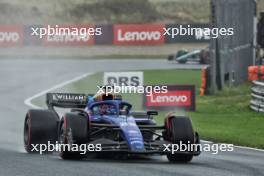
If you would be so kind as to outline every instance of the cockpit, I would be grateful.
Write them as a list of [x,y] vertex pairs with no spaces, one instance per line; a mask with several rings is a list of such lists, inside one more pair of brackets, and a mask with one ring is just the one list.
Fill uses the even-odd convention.
[[112,100],[107,100],[109,101],[104,101],[98,102],[93,104],[90,108],[92,115],[128,115],[132,107],[132,105],[126,102],[122,101]]

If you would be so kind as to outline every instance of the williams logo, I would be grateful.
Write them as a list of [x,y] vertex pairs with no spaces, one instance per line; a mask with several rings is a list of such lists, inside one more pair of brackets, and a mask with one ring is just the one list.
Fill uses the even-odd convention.
[[78,100],[76,101],[84,101],[86,100],[86,96],[81,94],[53,94],[53,100],[57,100],[58,101],[63,100],[74,101]]

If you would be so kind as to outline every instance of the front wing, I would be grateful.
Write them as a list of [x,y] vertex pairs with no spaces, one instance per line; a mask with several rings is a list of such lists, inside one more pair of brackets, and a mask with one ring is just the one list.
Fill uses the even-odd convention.
[[[92,134],[91,138],[92,140],[87,144],[94,144],[92,145],[101,144],[101,149],[103,149],[99,152],[115,152],[119,153],[136,154],[161,154],[159,155],[168,154],[173,150],[171,142],[164,140],[162,135],[152,130],[164,130],[165,128],[164,126],[150,125],[139,125],[140,130],[142,131],[146,130],[152,132],[155,136],[153,140],[149,141],[144,141],[145,150],[139,152],[131,151],[126,141],[117,141],[105,138],[93,138],[93,134],[97,133],[96,132],[96,131]],[[104,130],[110,129],[113,130],[121,131],[119,127],[111,124],[100,124],[92,123],[91,127],[96,128],[98,128],[98,132],[104,133]],[[199,148],[197,151],[174,151],[175,154],[179,153],[184,154],[191,154],[195,156],[199,155],[201,152]]]

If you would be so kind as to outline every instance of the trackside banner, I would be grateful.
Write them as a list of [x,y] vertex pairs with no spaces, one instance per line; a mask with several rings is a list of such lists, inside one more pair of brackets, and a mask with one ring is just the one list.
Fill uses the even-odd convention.
[[189,25],[185,24],[166,24],[166,30],[170,31],[168,33],[172,34],[173,29],[175,34],[175,29],[179,30],[177,31],[178,33],[183,32],[181,33],[186,35],[180,35],[180,34],[173,36],[175,35],[166,35],[166,39],[165,37],[166,43],[199,43],[203,42],[204,43],[208,43],[210,40],[210,36],[206,36],[203,32],[199,33],[192,32],[194,33],[190,34],[192,35],[188,34],[188,30],[190,32],[191,29],[199,28],[203,29],[206,28],[210,28],[210,25],[208,24],[193,24]]
[[23,30],[23,26],[5,25],[0,25],[0,46],[21,46],[23,43],[23,37],[24,39]]
[[163,31],[164,25],[162,24],[128,24],[126,25],[115,25],[113,26],[114,30],[114,37],[113,44],[120,45],[124,45],[122,44],[129,45],[133,45],[137,44],[146,45],[151,45],[164,44],[165,38],[163,34],[165,32]]
[[143,72],[104,72],[104,76],[103,81],[104,79],[104,85],[119,86],[133,86],[137,87],[138,86],[142,86],[143,84]]
[[31,25],[27,26],[24,26],[24,45],[31,46],[38,46],[42,45],[42,39],[38,36],[32,35],[32,28],[37,29],[35,28],[40,28],[38,29],[45,27],[42,25]]
[[195,111],[195,86],[191,85],[168,85],[167,88],[167,92],[152,93],[152,95],[149,95],[145,94],[143,100],[143,104],[146,109],[167,110],[174,110],[181,109],[191,111]]
[[[71,45],[76,46],[80,46],[93,45],[94,43],[94,37],[96,33],[96,31],[94,27],[94,25],[59,25],[54,26],[44,26],[43,30],[44,29],[49,30],[53,33],[55,33],[55,34],[51,35],[45,35],[42,40],[42,44],[46,46],[54,46],[54,45],[58,46]],[[72,33],[70,34],[61,35],[56,35],[56,32],[56,31],[60,31],[60,33]]]
[[180,35],[180,32],[186,33],[194,28],[209,28],[210,24],[189,24],[191,25],[179,24],[115,24],[78,24],[66,25],[60,24],[62,25],[24,25],[26,26],[18,25],[0,25],[0,46],[29,46],[27,45],[36,46],[80,46],[103,45],[160,45],[174,43],[180,43],[209,42],[211,37],[206,36],[201,33],[189,35]]
[[95,38],[94,44],[99,45],[111,45],[113,42],[113,25],[109,24],[106,24],[102,25],[96,25],[96,28],[100,28],[102,32],[102,35],[96,35]]

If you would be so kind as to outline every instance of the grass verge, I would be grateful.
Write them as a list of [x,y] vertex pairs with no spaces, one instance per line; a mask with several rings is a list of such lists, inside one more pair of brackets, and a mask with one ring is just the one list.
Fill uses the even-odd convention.
[[229,143],[233,143],[239,145],[255,147],[264,149],[264,119],[263,114],[261,114],[254,112],[249,109],[250,93],[250,83],[245,83],[245,84],[235,88],[227,88],[213,96],[197,97],[197,111],[195,112],[189,113],[192,118],[193,122],[203,139],[211,140],[221,142]]

